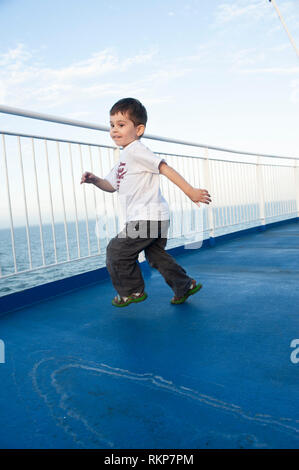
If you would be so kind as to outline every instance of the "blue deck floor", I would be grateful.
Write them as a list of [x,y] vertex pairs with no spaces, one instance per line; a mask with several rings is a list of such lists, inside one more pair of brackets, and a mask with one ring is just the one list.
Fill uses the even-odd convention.
[[298,403],[299,365],[291,362],[291,341],[299,336],[299,223],[292,222],[220,243],[209,249],[187,250],[176,258],[191,276],[203,283],[203,289],[181,306],[170,306],[171,291],[156,271],[146,281],[148,300],[119,310],[110,304],[114,291],[108,280],[0,317],[0,338],[5,342],[6,362],[0,365],[1,388],[0,395],[0,448],[126,448],[299,448],[299,408]]

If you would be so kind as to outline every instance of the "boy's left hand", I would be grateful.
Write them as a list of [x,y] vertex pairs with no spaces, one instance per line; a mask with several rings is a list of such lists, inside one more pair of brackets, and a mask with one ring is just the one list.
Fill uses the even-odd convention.
[[211,201],[211,197],[207,190],[203,189],[196,188],[192,188],[192,190],[189,196],[189,197],[194,203],[198,203],[201,202],[205,204],[209,204]]

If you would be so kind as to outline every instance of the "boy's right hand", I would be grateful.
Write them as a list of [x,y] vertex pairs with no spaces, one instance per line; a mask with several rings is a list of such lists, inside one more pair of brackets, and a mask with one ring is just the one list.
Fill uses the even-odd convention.
[[81,178],[80,184],[85,183],[95,183],[97,178],[93,173],[89,172],[84,172]]

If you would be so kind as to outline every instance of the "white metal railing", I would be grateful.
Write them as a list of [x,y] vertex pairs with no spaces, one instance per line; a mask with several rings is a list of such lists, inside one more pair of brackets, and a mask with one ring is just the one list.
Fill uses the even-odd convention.
[[[105,249],[108,242],[120,229],[117,195],[102,192],[92,185],[79,184],[83,171],[87,170],[104,177],[119,158],[119,150],[113,146],[6,131],[0,131],[1,137],[0,162],[0,275],[2,279],[44,268],[64,266],[72,261],[85,260],[100,256],[103,266]],[[204,239],[250,227],[261,225],[275,221],[299,216],[299,171],[298,160],[287,157],[238,151],[149,135],[143,137],[160,142],[187,146],[198,149],[196,155],[184,155],[180,152],[158,152],[162,157],[194,186],[208,189],[213,201],[211,205],[199,208],[194,204],[174,185],[166,178],[161,178],[161,189],[171,207],[171,224],[168,247],[175,246],[194,240]],[[108,127],[0,106],[0,112],[107,132]],[[244,162],[244,155],[251,160]]]

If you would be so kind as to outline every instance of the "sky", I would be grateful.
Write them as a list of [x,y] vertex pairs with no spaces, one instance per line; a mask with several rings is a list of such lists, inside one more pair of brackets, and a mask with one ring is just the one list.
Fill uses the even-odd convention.
[[[109,109],[118,99],[129,96],[137,98],[147,107],[149,119],[146,133],[228,148],[278,155],[298,156],[299,88],[299,62],[272,4],[267,0],[150,0],[141,2],[134,0],[0,0],[0,104],[105,125],[109,125]],[[30,132],[85,137],[84,133],[74,128],[43,128],[39,121],[12,118],[0,113],[0,130],[16,130]],[[299,0],[275,0],[295,41],[299,46]]]

